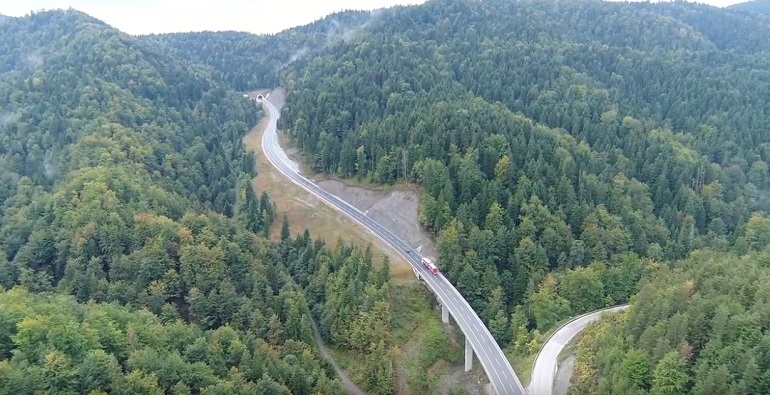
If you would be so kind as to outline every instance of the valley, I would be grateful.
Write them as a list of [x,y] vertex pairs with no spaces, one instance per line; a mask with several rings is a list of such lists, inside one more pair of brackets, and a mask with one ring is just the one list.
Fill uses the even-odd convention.
[[[547,377],[531,365],[538,355],[560,356],[548,338],[573,317],[621,304],[630,307],[585,327],[566,348],[555,376],[539,384],[562,394],[740,394],[769,393],[770,283],[770,134],[770,24],[762,0],[723,8],[685,2],[655,3],[432,0],[419,5],[364,11],[343,11],[272,35],[213,31],[132,36],[78,10],[51,10],[0,18],[0,316],[0,388],[10,393],[295,394],[482,394],[516,381],[499,377],[509,361],[521,381]],[[280,109],[278,144],[304,175],[322,188],[311,195],[269,164],[262,144],[267,112],[243,94],[266,94]],[[349,204],[345,209],[370,231],[324,203],[334,194]],[[421,284],[414,272],[425,271],[419,255],[432,256],[438,267]],[[477,354],[468,373],[463,368],[469,346]],[[443,324],[441,301],[455,317]]]

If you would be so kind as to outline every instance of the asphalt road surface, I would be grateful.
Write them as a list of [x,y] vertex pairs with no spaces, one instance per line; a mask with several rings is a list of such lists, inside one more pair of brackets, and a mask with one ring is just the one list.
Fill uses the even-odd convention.
[[416,270],[442,302],[448,307],[451,315],[471,344],[476,356],[486,373],[493,387],[498,395],[523,395],[527,394],[503,352],[478,316],[451,283],[442,274],[434,275],[421,265],[421,255],[412,249],[404,242],[356,208],[334,195],[322,189],[306,178],[300,175],[296,165],[291,162],[278,143],[277,132],[277,120],[280,115],[277,109],[267,100],[263,100],[262,105],[268,110],[270,118],[263,136],[262,145],[264,153],[272,165],[296,184],[338,210],[342,212],[377,236],[402,255]]
[[532,379],[529,390],[531,395],[552,395],[553,391],[554,379],[557,367],[558,357],[562,350],[571,340],[591,323],[597,321],[604,313],[620,311],[627,308],[629,305],[624,305],[601,310],[581,316],[569,322],[552,335],[547,342],[541,349],[536,359],[532,373]]

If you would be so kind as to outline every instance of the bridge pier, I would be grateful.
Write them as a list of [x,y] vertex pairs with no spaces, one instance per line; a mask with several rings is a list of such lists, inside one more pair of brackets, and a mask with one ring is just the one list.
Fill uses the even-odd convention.
[[443,303],[441,304],[442,314],[442,322],[446,324],[449,323],[449,312],[448,308],[445,303]]
[[469,372],[472,368],[473,354],[473,350],[471,344],[466,335],[465,344],[465,372]]

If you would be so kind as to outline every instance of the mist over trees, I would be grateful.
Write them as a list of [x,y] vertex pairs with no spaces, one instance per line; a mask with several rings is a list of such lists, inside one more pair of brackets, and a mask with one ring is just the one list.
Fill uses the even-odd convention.
[[[767,275],[770,138],[770,19],[759,12],[686,3],[637,3],[434,0],[417,7],[400,7],[375,13],[341,12],[309,25],[271,36],[211,32],[130,37],[78,12],[47,12],[0,23],[0,284],[7,290],[0,299],[27,305],[8,319],[6,338],[17,336],[21,317],[38,315],[83,326],[86,317],[36,312],[37,303],[121,313],[127,321],[178,327],[203,348],[219,335],[240,343],[241,356],[270,355],[252,367],[242,360],[221,366],[216,352],[194,357],[168,339],[156,340],[165,355],[179,354],[180,366],[204,366],[212,372],[207,386],[247,392],[267,377],[279,393],[338,391],[337,383],[313,347],[311,317],[327,342],[362,356],[373,373],[361,384],[374,393],[393,392],[388,271],[374,269],[371,253],[286,234],[273,244],[265,238],[276,214],[268,192],[251,190],[255,159],[241,147],[240,136],[255,123],[261,112],[234,92],[281,85],[289,92],[280,122],[314,170],[340,177],[383,184],[408,182],[420,185],[420,222],[437,240],[439,267],[478,312],[500,344],[519,355],[537,352],[544,332],[571,315],[630,301],[632,309],[591,330],[581,342],[575,393],[767,393],[763,280]],[[114,383],[168,387],[157,369],[135,364],[124,354],[91,355],[106,344],[92,342],[76,354],[27,341],[37,359],[14,361],[8,349],[0,370],[14,372],[8,388],[45,390],[47,383],[30,369],[65,358],[70,373],[88,368],[87,358],[101,358]],[[92,384],[67,382],[73,392]]]
[[[241,147],[241,137],[261,116],[254,104],[219,84],[207,69],[168,57],[161,48],[145,44],[79,12],[54,10],[11,19],[0,26],[0,106],[3,116],[0,128],[0,242],[0,391],[14,394],[55,393],[291,394],[338,393],[342,391],[333,369],[322,361],[314,341],[311,317],[316,318],[325,337],[340,348],[370,354],[364,365],[382,374],[365,386],[389,393],[390,342],[386,331],[371,348],[350,326],[371,319],[388,329],[387,278],[374,269],[371,254],[341,246],[335,250],[307,237],[272,243],[266,239],[276,211],[267,191],[253,192],[254,157]],[[366,296],[333,285],[345,280],[354,272],[357,287],[368,290]],[[337,301],[349,291],[356,297]],[[321,284],[307,279],[322,278]]]

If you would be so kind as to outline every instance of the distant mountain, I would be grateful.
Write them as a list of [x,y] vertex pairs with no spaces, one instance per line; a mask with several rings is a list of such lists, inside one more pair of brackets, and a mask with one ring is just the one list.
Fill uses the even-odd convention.
[[282,68],[296,61],[320,52],[336,43],[348,41],[358,36],[381,12],[346,11],[333,14],[307,25],[289,29],[277,34],[269,35],[260,35],[238,32],[200,32],[164,34],[140,36],[142,40],[155,45],[167,45],[173,53],[191,63],[198,63],[210,66],[214,69],[214,76],[229,87],[239,90],[245,90],[264,87],[274,87],[279,84],[278,75]]
[[728,9],[746,11],[750,11],[770,14],[770,0],[754,0],[729,6]]

